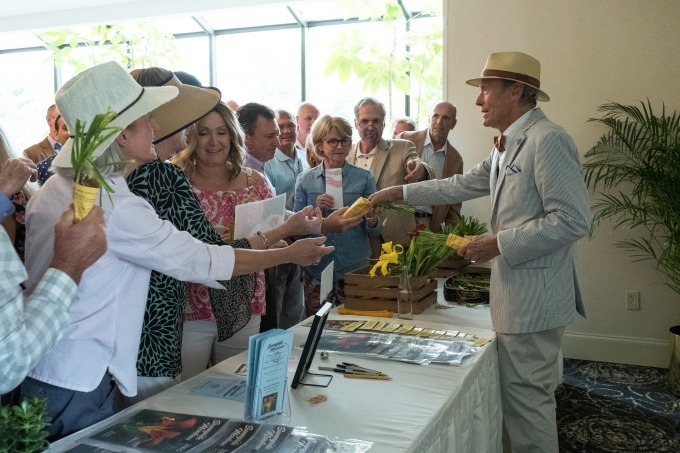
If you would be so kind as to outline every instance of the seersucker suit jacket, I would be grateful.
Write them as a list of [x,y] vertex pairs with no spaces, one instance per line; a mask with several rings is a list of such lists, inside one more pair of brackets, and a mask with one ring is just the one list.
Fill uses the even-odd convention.
[[499,155],[495,150],[482,162],[467,173],[436,181],[427,181],[407,186],[407,202],[417,205],[423,203],[436,204],[461,202],[491,194],[491,228],[497,239],[502,254],[491,261],[491,281],[490,308],[494,329],[499,333],[530,333],[564,326],[573,322],[577,312],[585,317],[585,312],[574,259],[575,242],[589,233],[590,219],[589,199],[576,146],[564,129],[548,120],[540,108],[532,112],[520,131],[511,143],[506,143],[506,156],[501,169],[497,172]]
[[[432,216],[430,229],[437,233],[441,232],[441,223],[456,225],[461,218],[460,212],[462,205],[461,203],[454,204],[438,205],[432,207]],[[447,178],[454,175],[463,173],[463,159],[460,154],[447,140],[446,147],[442,178]],[[406,131],[399,134],[397,138],[408,140],[414,143],[418,157],[422,158],[422,153],[424,145],[429,129],[418,131]]]
[[[404,184],[407,173],[406,163],[411,160],[420,160],[417,155],[414,144],[409,140],[393,139],[388,140],[382,139],[377,145],[370,170],[376,182],[377,190],[398,185]],[[382,236],[385,241],[391,241],[407,246],[410,242],[409,234],[415,227],[415,220],[413,215],[405,212],[397,212],[385,210],[381,216],[385,219],[382,228]],[[356,165],[356,158],[359,151],[359,141],[352,146],[346,160],[351,164]],[[434,173],[431,167],[424,163],[429,178],[434,178]],[[372,250],[374,257],[378,257],[380,248],[372,245]]]

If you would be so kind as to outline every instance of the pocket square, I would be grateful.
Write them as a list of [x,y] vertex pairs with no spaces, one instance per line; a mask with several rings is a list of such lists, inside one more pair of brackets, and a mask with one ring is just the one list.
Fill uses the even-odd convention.
[[516,174],[521,172],[521,170],[513,164],[511,165],[506,166],[505,173],[506,176]]

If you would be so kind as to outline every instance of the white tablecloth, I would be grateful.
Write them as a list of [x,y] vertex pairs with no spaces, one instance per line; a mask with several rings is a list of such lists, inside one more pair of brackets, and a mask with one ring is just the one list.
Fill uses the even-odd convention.
[[[373,369],[379,369],[394,378],[390,381],[357,380],[344,378],[336,373],[328,388],[301,386],[295,390],[289,389],[291,408],[290,418],[266,421],[305,427],[311,432],[341,439],[359,439],[375,442],[371,452],[395,453],[402,452],[501,452],[501,411],[495,335],[492,331],[475,327],[447,326],[493,340],[474,359],[461,366],[430,365],[425,366],[375,359],[351,357],[351,361]],[[236,419],[243,417],[243,404],[224,399],[206,397],[190,392],[198,381],[207,377],[234,378],[232,374],[238,366],[246,361],[246,354],[241,354],[224,361],[202,374],[146,400],[107,420],[53,444],[52,451],[64,451],[74,446],[78,440],[109,424],[143,408]],[[347,356],[332,353],[327,361],[320,360],[318,352],[309,371],[318,372],[317,367],[350,360]],[[293,328],[296,345],[304,344],[309,328],[297,326]],[[309,404],[306,399],[318,395],[327,395],[327,401],[316,405]],[[419,326],[441,329],[445,327],[416,319]],[[298,358],[302,350],[294,348],[293,355]],[[288,377],[292,379],[294,368],[290,367]],[[341,317],[333,314],[330,319]]]

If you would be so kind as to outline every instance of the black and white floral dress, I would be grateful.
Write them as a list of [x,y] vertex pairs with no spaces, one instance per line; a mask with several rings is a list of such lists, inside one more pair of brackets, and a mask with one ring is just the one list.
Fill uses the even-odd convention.
[[[151,277],[137,364],[138,375],[146,377],[175,377],[181,373],[182,327],[186,302],[186,283],[154,271]],[[161,219],[169,221],[180,230],[189,232],[196,239],[209,244],[224,244],[209,222],[199,204],[186,174],[173,164],[156,160],[139,166],[128,176],[127,181],[130,191],[148,201]],[[255,274],[250,274],[219,282],[227,289],[223,290],[210,289],[211,304],[217,323],[219,341],[224,341],[246,325],[251,315],[250,303],[255,289]],[[235,248],[251,248],[246,238],[227,243]]]

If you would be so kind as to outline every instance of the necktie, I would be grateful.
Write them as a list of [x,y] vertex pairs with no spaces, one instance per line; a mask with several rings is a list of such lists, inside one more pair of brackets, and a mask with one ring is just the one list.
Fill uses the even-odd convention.
[[54,145],[54,149],[55,151],[59,151],[62,147],[61,143],[60,142],[56,142]]
[[505,151],[504,145],[505,139],[505,135],[501,135],[499,136],[494,137],[494,144],[497,150],[501,153]]

